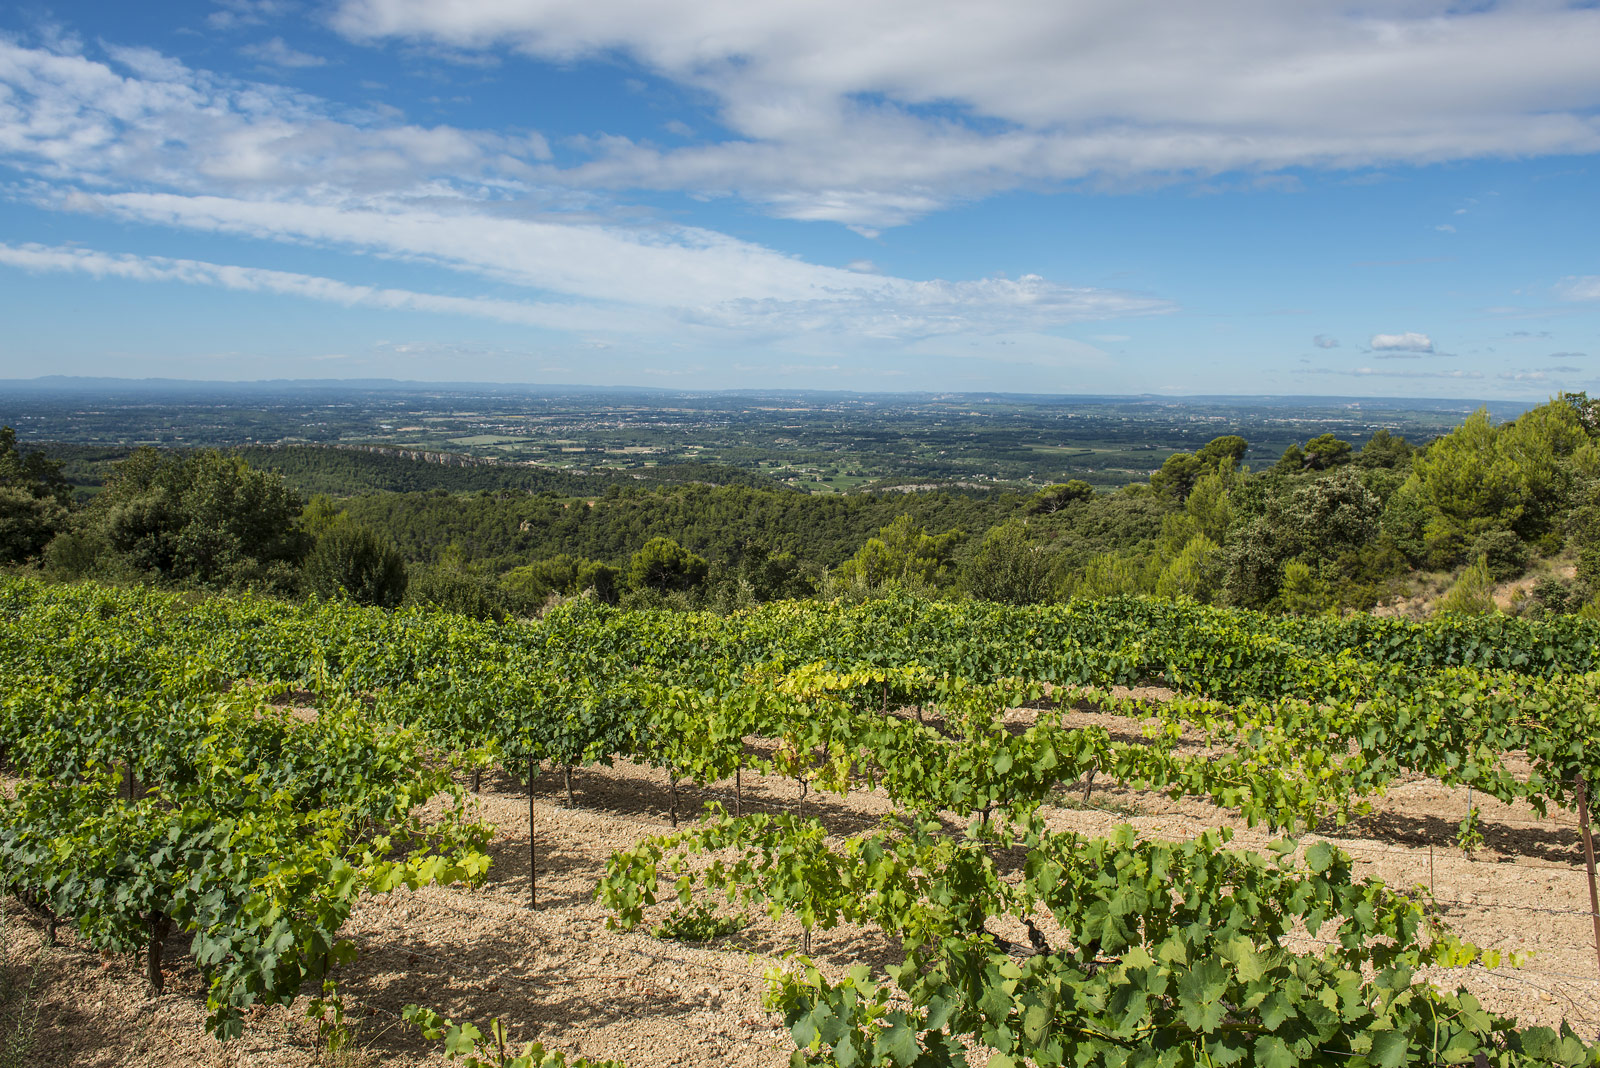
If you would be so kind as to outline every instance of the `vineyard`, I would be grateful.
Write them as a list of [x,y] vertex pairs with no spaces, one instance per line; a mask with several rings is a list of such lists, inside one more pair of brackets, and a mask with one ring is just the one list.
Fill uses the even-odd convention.
[[[171,975],[190,976],[216,1050],[260,1042],[264,1022],[317,1013],[323,1039],[349,1020],[396,1060],[449,1056],[485,1064],[578,1064],[577,1053],[635,1064],[1057,1065],[1600,1064],[1600,993],[1578,815],[1600,770],[1600,626],[1590,621],[1299,619],[1133,598],[1024,608],[900,599],[851,606],[783,602],[732,615],[623,611],[574,600],[536,621],[498,624],[439,614],[8,581],[0,587],[0,883],[19,928],[92,951],[159,995]],[[716,973],[701,1000],[739,1008],[714,1026],[685,992],[684,975]],[[449,912],[465,914],[468,946],[411,934]],[[610,1015],[651,1041],[609,1042]],[[1455,921],[1497,909],[1516,910],[1479,930]],[[546,1036],[573,1059],[521,1043]],[[663,1029],[634,1030],[655,1009]]]

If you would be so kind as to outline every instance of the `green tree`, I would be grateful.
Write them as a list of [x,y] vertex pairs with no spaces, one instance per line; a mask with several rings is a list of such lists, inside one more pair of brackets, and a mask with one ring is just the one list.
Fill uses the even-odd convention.
[[1357,471],[1343,470],[1302,485],[1294,490],[1282,511],[1288,543],[1293,553],[1310,555],[1322,560],[1331,560],[1347,549],[1361,549],[1377,535],[1383,510],[1383,502],[1368,489]]
[[1150,485],[1160,495],[1180,502],[1186,499],[1194,485],[1207,469],[1207,464],[1199,457],[1189,452],[1178,452],[1169,456],[1158,471],[1151,475]]
[[1231,470],[1217,469],[1199,479],[1185,501],[1184,511],[1194,523],[1194,530],[1219,545],[1225,541],[1233,519],[1230,497],[1231,488],[1237,476]]
[[614,566],[598,561],[590,561],[580,567],[575,585],[579,593],[591,593],[595,599],[605,604],[617,604],[619,597],[619,592],[622,580],[622,571]]
[[671,592],[686,593],[695,589],[705,580],[709,566],[706,560],[684,548],[675,541],[666,537],[654,537],[630,558],[627,573],[628,586],[632,589],[660,594]]
[[0,426],[0,563],[18,563],[35,558],[67,523],[70,488],[61,475],[59,466],[37,450],[23,455],[17,447],[14,429]]
[[1295,559],[1284,566],[1279,591],[1279,600],[1284,611],[1296,615],[1313,615],[1322,613],[1331,607],[1333,599],[1328,585],[1308,563]]
[[1306,459],[1304,451],[1298,442],[1288,445],[1272,469],[1276,474],[1297,474],[1304,470]]
[[502,586],[520,602],[531,607],[541,605],[553,595],[570,597],[582,591],[577,584],[579,572],[585,561],[570,554],[562,553],[555,556],[516,567],[501,577]]
[[341,513],[330,497],[325,494],[318,493],[313,496],[303,509],[301,515],[301,526],[306,535],[314,540],[319,538],[331,528]]
[[1248,449],[1248,442],[1240,435],[1224,435],[1213,439],[1196,452],[1197,457],[1207,463],[1229,470],[1236,468],[1242,461]]
[[1155,591],[1157,596],[1167,599],[1190,598],[1204,603],[1212,600],[1220,589],[1224,571],[1223,553],[1220,547],[1203,533],[1196,533],[1162,571],[1156,582]]
[[833,577],[836,582],[860,591],[875,591],[890,588],[933,589],[949,579],[954,551],[966,535],[955,531],[932,536],[908,515],[902,514],[866,542],[853,558],[838,566]]
[[1600,593],[1600,479],[1586,479],[1574,489],[1575,506],[1566,519],[1567,535],[1577,552],[1577,578],[1585,583],[1590,589]]
[[1484,409],[1477,411],[1452,432],[1436,440],[1413,460],[1412,476],[1399,492],[1417,497],[1427,513],[1423,534],[1429,564],[1447,567],[1465,558],[1480,535],[1495,528],[1513,531],[1527,543],[1539,542],[1552,549],[1559,543],[1560,519],[1585,471],[1600,461],[1600,445],[1585,431],[1581,410],[1562,398],[1529,411],[1514,422],[1495,428]]
[[1361,467],[1390,469],[1409,465],[1414,451],[1404,437],[1392,434],[1387,428],[1380,428],[1366,443],[1353,459]]
[[1247,440],[1237,435],[1225,435],[1213,439],[1195,453],[1179,452],[1168,457],[1161,469],[1151,476],[1149,485],[1161,495],[1181,502],[1186,500],[1198,482],[1211,472],[1232,473],[1238,466],[1248,448]]
[[1330,433],[1325,433],[1306,442],[1303,450],[1306,469],[1314,470],[1328,470],[1349,462],[1352,449],[1351,443],[1336,437]]
[[1065,483],[1047,486],[1032,496],[1025,509],[1032,514],[1052,514],[1065,508],[1076,501],[1085,500],[1094,497],[1094,489],[1089,483],[1078,479],[1072,479]]
[[347,521],[336,524],[320,538],[305,561],[305,582],[310,591],[324,598],[348,597],[358,603],[393,608],[403,603],[409,582],[405,560],[386,538],[367,527]]
[[1150,592],[1153,587],[1150,564],[1157,558],[1145,557],[1130,553],[1106,552],[1090,556],[1082,567],[1068,573],[1062,584],[1062,593],[1068,597],[1101,598]]
[[303,502],[278,474],[252,470],[243,459],[212,450],[184,457],[165,455],[146,446],[116,465],[104,488],[84,514],[82,528],[71,551],[51,552],[52,560],[94,559],[94,569],[209,587],[260,585],[290,589],[309,541],[299,523]]
[[757,602],[763,602],[808,596],[814,592],[814,586],[798,558],[790,552],[773,550],[763,540],[750,540],[741,547],[739,563],[735,573],[736,580],[748,587],[750,596]]
[[506,615],[505,600],[496,584],[462,567],[446,565],[409,569],[404,603],[432,607],[477,619],[503,620]]
[[1024,523],[1014,519],[991,529],[960,570],[960,581],[967,593],[978,599],[1014,604],[1036,604],[1050,599],[1054,559],[1044,548],[1029,541]]
[[1493,597],[1493,581],[1486,558],[1481,557],[1463,571],[1447,593],[1438,601],[1436,608],[1438,612],[1470,615],[1483,615],[1498,612],[1498,607]]

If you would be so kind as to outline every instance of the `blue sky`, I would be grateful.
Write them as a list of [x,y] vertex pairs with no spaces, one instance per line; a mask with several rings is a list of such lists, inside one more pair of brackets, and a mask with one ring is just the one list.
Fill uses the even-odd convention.
[[1596,3],[1275,2],[938,2],[934,0],[698,0],[197,0],[193,2],[6,5],[0,26],[0,379],[52,373],[226,379],[305,377],[839,389],[1542,398],[1560,389],[1600,391],[1600,12]]

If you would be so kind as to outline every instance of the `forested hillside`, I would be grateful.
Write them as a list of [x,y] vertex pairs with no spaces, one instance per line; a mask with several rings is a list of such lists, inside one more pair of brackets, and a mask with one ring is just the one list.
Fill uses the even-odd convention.
[[[288,483],[304,494],[324,493],[339,496],[386,492],[513,492],[600,495],[619,480],[616,474],[578,473],[532,464],[487,462],[463,455],[372,447],[332,446],[254,447],[233,450],[253,467],[281,474]],[[719,464],[673,463],[629,473],[627,483],[653,487],[693,483],[777,488],[779,484],[759,473]]]
[[388,533],[411,560],[434,561],[451,545],[498,570],[529,560],[564,553],[621,563],[651,537],[664,536],[711,558],[737,564],[746,545],[762,542],[775,551],[790,552],[819,567],[834,567],[851,557],[870,536],[902,514],[933,530],[982,530],[1019,511],[1026,500],[1016,494],[892,493],[810,496],[783,490],[693,485],[656,491],[616,486],[602,496],[575,500],[544,496],[409,494],[364,495],[339,504],[350,518]]
[[[1250,443],[1226,433],[1192,452],[1171,453],[1149,477],[1107,493],[1075,479],[1027,494],[984,489],[806,495],[730,467],[687,464],[655,468],[648,479],[570,474],[545,468],[328,448],[244,449],[231,453],[139,451],[110,467],[101,487],[76,501],[58,463],[7,438],[0,445],[0,557],[53,574],[213,588],[250,585],[289,594],[345,592],[372,603],[435,602],[477,615],[533,612],[551,598],[593,590],[601,599],[727,609],[782,596],[875,597],[898,589],[1021,603],[1129,593],[1306,614],[1360,609],[1432,588],[1443,608],[1492,612],[1494,586],[1527,575],[1513,610],[1539,615],[1594,610],[1600,582],[1600,403],[1575,393],[1496,426],[1483,411],[1421,447],[1382,430],[1357,446],[1327,433],[1291,445],[1271,467],[1253,472],[1242,462]],[[74,453],[73,481],[82,484],[94,464]]]

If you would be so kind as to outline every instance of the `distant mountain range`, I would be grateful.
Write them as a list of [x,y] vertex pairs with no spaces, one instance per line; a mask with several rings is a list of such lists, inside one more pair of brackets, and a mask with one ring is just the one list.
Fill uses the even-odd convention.
[[1043,403],[1054,401],[1085,403],[1315,407],[1334,405],[1418,411],[1470,411],[1485,405],[1496,418],[1509,418],[1533,406],[1530,402],[1455,398],[1386,398],[1313,395],[1177,395],[1155,394],[1115,395],[1030,394],[994,392],[869,392],[785,389],[686,390],[634,385],[620,386],[569,384],[443,382],[385,379],[276,379],[237,381],[49,375],[30,379],[0,379],[0,392],[67,395],[266,396],[299,393],[455,393],[481,395],[517,394],[567,397],[588,395],[670,397],[747,397],[897,400],[928,403],[985,401]]

